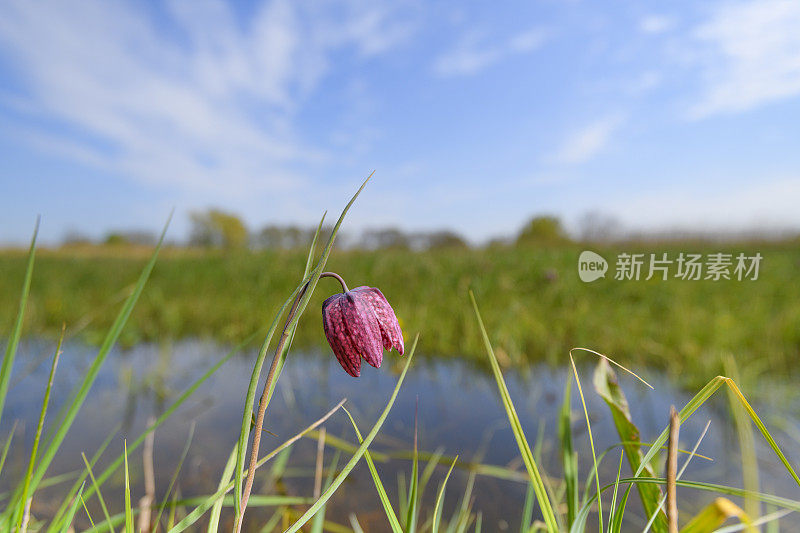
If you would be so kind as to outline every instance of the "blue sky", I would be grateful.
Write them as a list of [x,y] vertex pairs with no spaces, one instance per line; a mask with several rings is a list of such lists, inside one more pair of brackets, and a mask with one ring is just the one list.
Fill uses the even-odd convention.
[[268,223],[314,224],[325,209],[335,214],[372,168],[376,176],[349,217],[346,230],[395,225],[405,229],[452,228],[476,241],[513,232],[533,213],[554,213],[574,228],[586,212],[608,213],[633,230],[672,227],[732,230],[752,227],[799,228],[800,220],[800,3],[792,0],[701,2],[564,1],[480,2],[254,0],[234,3],[200,0],[149,2],[4,0],[0,12],[0,243],[21,243],[28,239],[36,214],[43,215],[43,240],[53,242],[72,230],[96,237],[119,227],[158,231],[173,206],[177,213],[170,235],[182,239],[188,230],[187,212],[212,205],[241,214],[252,229]]

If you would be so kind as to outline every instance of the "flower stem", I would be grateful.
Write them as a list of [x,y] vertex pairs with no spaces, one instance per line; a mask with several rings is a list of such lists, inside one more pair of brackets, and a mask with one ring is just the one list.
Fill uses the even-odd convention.
[[327,277],[331,277],[337,279],[340,283],[343,289],[343,292],[348,292],[349,290],[345,282],[341,276],[333,272],[323,272],[320,276],[320,278]]
[[[245,510],[252,488],[258,460],[258,455],[265,414],[268,403],[268,399],[272,390],[278,363],[280,359],[285,345],[290,335],[289,326],[297,311],[298,306],[308,287],[308,281],[296,295],[285,322],[266,380],[263,392],[259,402],[259,407],[256,420],[247,477],[242,496],[240,513],[236,521],[236,529],[237,533],[241,531]],[[319,278],[330,277],[337,279],[343,287],[344,293],[348,291],[347,285],[341,276],[332,272],[323,272]]]

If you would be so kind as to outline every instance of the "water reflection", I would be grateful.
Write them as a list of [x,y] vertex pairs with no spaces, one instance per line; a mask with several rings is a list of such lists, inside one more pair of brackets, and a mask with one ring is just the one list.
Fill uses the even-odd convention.
[[[508,466],[524,471],[492,377],[459,360],[419,357],[411,369],[395,405],[372,449],[377,450],[407,450],[412,446],[415,405],[419,401],[420,449],[430,451],[443,446],[445,453],[469,460],[481,451],[485,463]],[[117,431],[98,471],[122,451],[122,439],[135,440],[151,416],[158,416],[205,371],[227,352],[227,348],[201,341],[185,341],[172,345],[142,345],[130,350],[112,352],[48,474],[73,471],[82,468],[81,451],[91,456],[110,432]],[[157,494],[165,492],[192,425],[196,424],[193,442],[178,482],[183,496],[209,494],[215,487],[240,426],[243,403],[255,355],[251,349],[227,362],[155,435],[155,459]],[[367,431],[385,405],[395,383],[399,357],[387,355],[384,369],[365,368],[360,379],[350,378],[327,353],[294,353],[290,355],[264,426],[278,437],[266,436],[262,448],[265,453],[318,418],[343,397],[363,431]],[[556,431],[567,367],[556,369],[539,365],[524,373],[507,372],[508,386],[531,444],[542,434],[542,468],[556,476],[561,472]],[[709,419],[712,426],[698,452],[716,459],[712,462],[694,459],[684,477],[741,486],[736,434],[727,414],[727,397],[720,393],[682,427],[682,446],[690,449]],[[1,429],[6,436],[14,418],[24,423],[24,440],[29,451],[49,367],[47,361],[52,345],[39,340],[28,340],[21,347]],[[634,419],[646,440],[654,438],[666,424],[669,404],[681,406],[691,398],[654,375],[645,375],[657,389],[652,392],[633,380],[620,376]],[[367,466],[360,464],[330,503],[327,518],[345,524],[353,511],[367,531],[388,530]],[[518,530],[525,493],[524,484],[480,476],[476,483],[474,508],[483,511],[485,530]],[[254,489],[306,496],[312,492],[316,441],[300,440],[291,455],[286,473],[276,484],[264,479]],[[50,422],[88,369],[96,350],[79,343],[70,343],[63,352],[52,392]],[[604,403],[591,389],[591,365],[580,368],[596,445],[601,450],[619,441]],[[798,458],[791,435],[796,429],[794,405],[784,400],[779,404],[759,408],[793,464]],[[766,446],[758,445],[763,490],[796,499],[797,489]],[[585,424],[576,392],[573,401],[573,429],[583,475],[591,462]],[[408,476],[410,461],[395,460],[377,465],[384,483],[396,503],[398,474]],[[26,460],[20,439],[13,448],[1,482],[3,490],[20,475]],[[456,508],[469,474],[456,470],[448,486],[445,517]],[[355,439],[347,418],[340,412],[326,424],[328,433],[354,443]],[[40,492],[33,513],[44,517],[54,509],[55,488]],[[121,476],[115,477],[105,496],[111,507],[121,508]],[[686,510],[696,509],[713,499],[711,494],[687,495],[684,490],[682,504]],[[135,497],[141,496],[141,453],[138,449],[132,457]],[[603,479],[613,481],[620,452],[614,450],[604,464]],[[425,499],[432,506],[435,488],[445,470],[439,467]],[[640,525],[634,518],[635,506],[628,522],[633,531]],[[255,512],[253,518],[269,517],[269,511]],[[326,465],[335,452],[327,449]]]

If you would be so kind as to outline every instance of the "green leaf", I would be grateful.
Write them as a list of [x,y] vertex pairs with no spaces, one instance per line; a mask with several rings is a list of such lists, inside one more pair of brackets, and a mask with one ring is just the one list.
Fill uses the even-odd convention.
[[[368,449],[364,453],[365,458],[386,515],[390,525],[394,533],[404,533],[400,525],[395,512],[390,502],[389,498],[381,481],[374,463],[371,458]],[[345,407],[343,409],[349,418],[358,438],[359,443],[364,443],[361,434],[350,412]]]
[[497,360],[490,342],[475,300],[474,294],[470,291],[469,293],[484,343],[505,409],[524,462],[534,486],[537,499],[544,518],[545,523],[551,533],[559,532],[558,524],[542,478],[524,433],[503,377]]
[[571,431],[571,391],[572,379],[570,375],[566,381],[563,401],[558,420],[558,429],[561,446],[561,452],[567,507],[567,528],[573,523],[579,504],[578,455],[574,450]]
[[132,513],[129,476],[128,463],[128,453],[126,441],[124,441],[124,462],[125,484],[124,490],[125,504],[125,527],[126,533],[133,533],[134,529],[133,517]]
[[37,238],[39,227],[39,219],[37,218],[28,254],[26,271],[20,298],[17,316],[7,345],[4,358],[0,367],[0,420],[4,409],[5,401],[9,387],[10,378],[23,325],[26,306],[29,294],[31,283],[34,263],[36,238]]
[[[743,524],[750,525],[752,521],[749,517],[742,509],[726,498],[717,498],[696,515],[692,520],[681,529],[681,533],[711,533],[716,530],[731,518],[738,518]],[[752,501],[758,501],[756,498]]]
[[114,533],[114,531],[110,515],[104,499],[94,476],[90,463],[86,457],[85,453],[80,453],[83,459],[86,466],[86,469],[94,486],[103,512],[106,519],[106,523],[108,526],[108,530]]
[[65,523],[61,531],[63,533],[68,533],[76,512],[81,499],[83,488],[83,484],[77,493],[74,497],[65,517]]
[[[327,504],[322,506],[315,516],[311,528],[311,533],[323,533],[325,525],[325,517]],[[341,454],[338,449],[333,459],[324,485],[323,490],[327,489],[333,481]]]
[[44,452],[31,480],[30,487],[31,493],[35,491],[50,465],[73,422],[97,376],[101,367],[110,351],[116,343],[155,265],[169,223],[169,219],[163,230],[158,243],[150,259],[144,268],[131,295],[127,298],[114,323],[108,333],[71,402],[64,418],[56,430],[55,434]]
[[393,405],[404,379],[413,358],[418,341],[419,335],[417,335],[407,357],[406,363],[386,407],[371,430],[350,460],[345,466],[342,471],[335,479],[331,485],[320,497],[315,504],[298,519],[285,533],[296,533],[319,509],[334,493],[346,478],[366,451],[374,439],[380,429]]
[[[21,500],[22,504],[21,509],[27,507],[31,477],[35,463],[45,418],[49,402],[52,385],[64,337],[64,327],[58,340],[49,375],[42,404],[27,471],[25,475]],[[22,530],[23,513],[20,513],[17,521],[19,531]],[[30,494],[31,499],[34,494]]]
[[[656,477],[650,465],[644,461],[644,456],[638,428],[632,421],[627,400],[618,384],[616,375],[606,360],[602,358],[596,368],[594,375],[594,386],[599,395],[605,400],[611,411],[614,423],[621,440],[626,441],[623,447],[632,472],[640,470],[648,477]],[[638,492],[647,516],[651,516],[657,511],[662,494],[658,486],[649,484],[637,484]],[[666,533],[668,529],[666,515],[661,511],[653,524],[653,530],[659,533]]]
[[[238,523],[242,516],[241,504],[244,463],[247,446],[247,437],[250,427],[255,392],[274,328],[271,328],[259,354],[251,379],[247,394],[240,437],[235,474],[235,516]],[[303,296],[298,300],[295,314],[284,326],[284,334],[292,336],[298,322],[310,300],[329,257],[336,236],[345,216],[372,176],[371,173],[345,207],[333,228],[327,244],[317,265],[311,273],[305,276],[302,284],[296,289],[296,293],[304,289]],[[281,372],[288,346],[284,344],[281,353],[275,353],[276,366],[274,378],[266,384],[262,397],[265,403],[265,410],[269,404],[276,385]],[[281,310],[273,323],[276,327],[279,318],[283,311]],[[319,223],[318,232],[323,224]],[[295,294],[288,301],[294,300]],[[309,261],[305,266],[308,270]]]
[[432,529],[432,533],[437,533],[440,525],[444,496],[448,480],[455,465],[458,457],[456,456],[451,465],[444,480],[443,480],[439,489],[434,509]]

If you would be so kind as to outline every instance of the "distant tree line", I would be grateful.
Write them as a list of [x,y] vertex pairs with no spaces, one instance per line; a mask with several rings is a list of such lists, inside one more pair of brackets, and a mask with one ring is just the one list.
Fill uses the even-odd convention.
[[[214,208],[189,213],[190,229],[187,244],[193,247],[229,249],[276,249],[289,250],[309,247],[317,227],[271,224],[251,232],[242,219],[233,213]],[[337,239],[337,245],[344,248],[370,250],[385,249],[408,250],[452,249],[470,247],[468,240],[457,232],[450,230],[418,231],[410,232],[394,227],[366,229],[358,237],[341,231]],[[526,223],[516,236],[489,241],[489,246],[524,246],[557,244],[569,242],[570,238],[558,218],[554,216],[536,216]],[[107,245],[154,245],[157,240],[156,235],[143,231],[111,231],[99,243]],[[71,231],[64,238],[64,245],[94,244],[91,239]],[[333,226],[324,226],[321,230],[320,241],[327,241]]]
[[[191,226],[189,245],[196,246],[226,248],[281,249],[305,248],[309,246],[316,230],[312,227],[270,224],[255,232],[249,232],[242,220],[236,215],[213,209],[190,214]],[[461,248],[469,248],[469,242],[462,235],[450,230],[406,232],[398,228],[390,227],[364,230],[359,237],[341,233],[336,241],[346,248],[373,250],[380,249],[419,250]],[[492,246],[515,244],[519,246],[561,244],[571,240],[559,219],[554,216],[538,216],[531,219],[512,240],[494,240]],[[321,229],[321,239],[326,241],[332,230],[331,225]]]
[[[308,248],[317,228],[294,225],[270,224],[251,232],[241,218],[235,214],[217,209],[207,209],[190,213],[190,230],[187,245],[194,247],[229,249],[276,249],[287,250]],[[627,240],[646,240],[648,235],[626,233],[622,231],[620,223],[612,217],[598,213],[588,213],[581,218],[572,234],[567,231],[559,218],[552,215],[537,215],[527,221],[515,235],[493,239],[485,245],[489,247],[523,247],[561,245],[572,242],[592,243]],[[342,231],[337,238],[337,246],[341,248],[369,250],[387,249],[406,250],[455,249],[470,247],[468,240],[452,230],[420,231],[410,232],[394,227],[366,229],[357,236]],[[107,245],[133,245],[152,246],[158,240],[154,234],[144,231],[111,231],[99,243]],[[79,233],[68,232],[62,241],[66,245],[92,245],[97,243]],[[688,233],[673,232],[669,233],[655,233],[649,236],[656,239],[692,238]],[[332,226],[323,226],[319,240],[326,242],[332,230]],[[796,233],[775,236],[781,238],[797,238]]]

